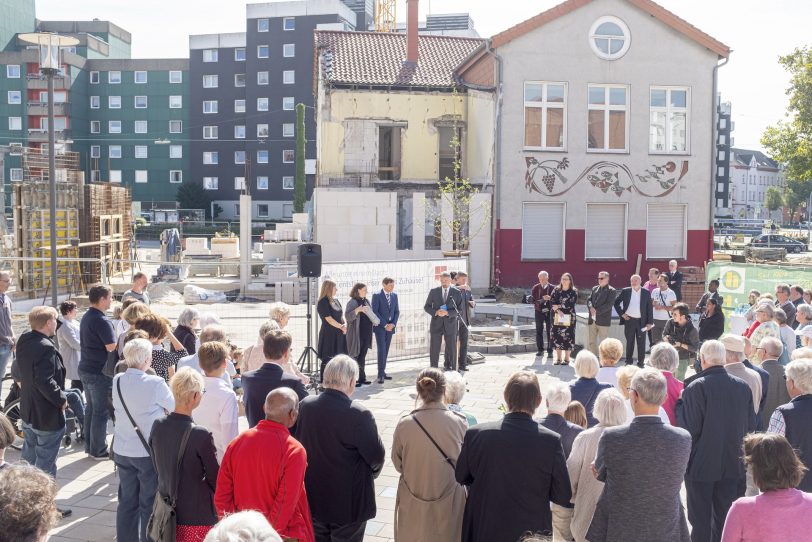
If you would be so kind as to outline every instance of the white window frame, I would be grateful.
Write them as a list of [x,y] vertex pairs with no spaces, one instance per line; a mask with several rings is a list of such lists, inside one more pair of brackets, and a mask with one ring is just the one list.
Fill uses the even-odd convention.
[[101,146],[99,145],[91,145],[90,148],[90,158],[92,158],[96,159],[101,158]]
[[[526,89],[527,85],[542,85],[542,101],[538,102],[534,101],[524,101],[522,133],[523,143],[523,148],[530,150],[538,150],[559,151],[566,152],[567,148],[567,112],[568,90],[568,83],[555,81],[525,81],[523,89],[523,100],[526,95]],[[559,109],[563,110],[563,146],[559,147],[546,146],[548,109]],[[542,113],[541,120],[541,131],[540,138],[541,146],[531,146],[526,144],[525,137],[525,128],[527,120],[527,108],[536,108],[541,109]],[[547,102],[547,91],[548,85],[563,85],[564,89],[564,102]]]
[[257,85],[260,86],[264,86],[269,85],[269,79],[270,79],[268,71],[258,71],[257,74]]
[[203,165],[219,165],[219,151],[204,151],[203,154]]
[[[295,17],[284,17],[282,23],[283,21],[283,31],[291,31],[295,30]],[[288,23],[294,23],[290,25]]]
[[258,18],[257,21],[257,32],[262,33],[269,32],[270,28],[270,20],[267,18]]
[[21,79],[21,66],[18,64],[8,64],[6,67],[6,75],[8,79]]
[[[114,71],[108,71],[108,84],[121,84],[122,80],[121,71],[116,70]],[[116,74],[118,75],[113,75]]]
[[[246,162],[247,156],[247,152],[243,150],[235,150],[233,155],[234,157],[234,164],[237,165],[244,165]],[[239,158],[241,152],[241,161]]]
[[289,96],[287,97],[283,97],[283,100],[282,109],[287,111],[289,110],[291,111],[295,109],[295,97]]
[[148,170],[135,170],[134,175],[134,183],[140,184],[144,184],[148,183]]
[[[597,19],[590,28],[589,33],[589,45],[593,52],[600,58],[604,60],[616,60],[622,58],[628,51],[631,41],[631,37],[629,29],[625,22],[618,18],[613,16],[604,16]],[[619,38],[612,36],[602,36],[596,35],[596,31],[599,26],[607,22],[615,24],[620,28],[624,35],[624,42],[620,50],[616,53],[606,53],[599,49],[594,41],[598,39],[616,40]],[[608,45],[611,52],[611,42]]]
[[108,109],[122,109],[122,100],[121,96],[116,96],[110,95],[112,96],[108,96]]
[[179,109],[183,107],[183,95],[169,95],[169,109]]
[[90,103],[89,105],[90,109],[100,109],[100,96],[90,96],[89,99]]
[[[260,149],[256,151],[256,164],[268,164],[270,157],[270,152],[264,149]],[[262,158],[260,153],[263,153]]]
[[108,145],[108,158],[113,159],[122,159],[123,155],[122,145]]
[[91,120],[90,123],[90,133],[95,134],[99,134],[100,132],[100,121],[96,120]]
[[[586,203],[585,208],[585,221],[586,225],[585,230],[585,242],[584,247],[585,261],[624,261],[627,259],[628,241],[628,203],[601,203]],[[623,207],[623,232],[621,237],[622,241],[622,254],[618,255],[590,254],[591,245],[589,240],[591,231],[600,230],[600,228],[590,228],[591,207],[607,207],[609,206],[618,207]],[[600,247],[601,243],[597,241],[596,245]]]
[[[134,96],[134,108],[139,109],[147,109],[148,107],[148,97],[146,96]],[[139,99],[143,98],[143,106],[139,106]]]
[[[169,133],[182,133],[183,131],[183,125],[182,120],[169,120]],[[173,123],[178,123],[178,125],[180,129],[175,131],[173,131]]]
[[[522,239],[521,244],[521,261],[564,261],[566,257],[566,226],[567,206],[567,202],[522,202],[521,230]],[[562,208],[561,215],[561,251],[559,255],[551,257],[547,257],[541,254],[535,253],[529,253],[531,249],[538,250],[538,247],[528,247],[526,241],[533,240],[542,247],[550,247],[549,236],[545,237],[542,232],[524,232],[525,214],[531,208],[545,208],[539,206],[546,206],[548,210],[553,206]],[[544,215],[548,214],[545,210]]]
[[[147,84],[148,82],[148,71],[138,70],[134,72],[134,84]],[[139,74],[143,74],[143,81],[139,81]]]
[[[169,173],[169,180],[170,184],[179,184],[183,182],[182,175],[182,170],[170,170]],[[177,178],[177,180],[174,179]]]
[[110,183],[112,183],[121,184],[122,180],[122,171],[120,170],[109,170],[108,177]]
[[89,83],[92,84],[99,84],[100,82],[100,72],[98,71],[91,71],[89,75]]
[[148,133],[149,129],[148,120],[135,120],[133,127],[134,133],[140,134],[144,134]]
[[266,139],[269,137],[269,124],[257,124],[256,127],[257,128],[256,135],[257,138]]
[[[241,88],[246,86],[246,76],[245,72],[240,74],[234,74],[234,87],[237,88]],[[242,79],[242,84],[239,84],[239,80],[240,76]]]
[[287,44],[283,44],[283,57],[286,58],[294,58],[295,56],[295,43],[285,43]]
[[9,168],[9,182],[19,182],[23,181],[23,168]]
[[284,70],[283,73],[283,84],[287,85],[291,85],[295,84],[295,70]]
[[[625,154],[629,153],[629,146],[630,136],[629,132],[630,120],[630,86],[621,84],[612,84],[590,83],[587,89],[587,103],[586,134],[587,138],[586,145],[586,153],[595,153]],[[609,144],[610,118],[610,111],[624,111],[625,128],[624,130],[625,140],[623,149],[612,149],[608,148]],[[604,112],[604,147],[600,148],[589,148],[589,111],[599,110]],[[609,105],[610,95],[612,88],[621,88],[625,89],[625,105]],[[604,88],[604,104],[589,104],[589,91],[592,87],[596,87]]]
[[179,159],[183,157],[183,145],[169,145],[169,159]]
[[183,72],[180,70],[169,70],[169,84],[182,84],[183,80]]
[[295,136],[295,123],[282,123],[282,136],[286,138],[291,138]]
[[260,190],[265,190],[269,189],[269,177],[267,176],[257,176],[257,189]]
[[[22,105],[22,91],[18,90],[11,90],[7,92],[7,103],[10,105]],[[17,98],[13,98],[13,96],[16,97]]]
[[203,114],[217,114],[219,110],[218,100],[203,100]]
[[246,126],[244,125],[235,125],[234,128],[234,138],[237,139],[245,139],[246,137]]
[[215,74],[209,74],[203,75],[202,82],[203,88],[219,88],[219,75]]
[[[122,121],[118,120],[109,120],[108,123],[108,133],[113,134],[118,134],[122,133]],[[113,129],[114,124],[112,123],[118,123],[118,127],[117,131]]]
[[[238,48],[234,48],[234,60],[237,62],[242,62],[246,61],[246,48],[242,47]],[[242,51],[242,58],[239,58],[238,51]]]
[[246,187],[246,180],[244,176],[235,176],[234,179],[234,190],[243,191]]
[[134,158],[139,159],[148,159],[148,146],[144,145],[134,145]]
[[[684,260],[687,256],[688,209],[687,204],[656,204],[648,203],[646,210],[646,260],[671,260],[669,259]],[[683,209],[683,223],[678,232],[682,235],[682,252],[677,254],[670,254],[666,251],[661,252],[657,252],[656,242],[656,235],[659,233],[672,231],[670,228],[658,228],[652,229],[658,224],[651,224],[651,218],[663,212],[667,207],[674,208],[679,207]]]
[[[293,149],[283,149],[282,152],[282,163],[287,164],[296,162],[295,161],[295,150]],[[290,160],[286,160],[285,157],[287,153],[292,153],[292,159]]]
[[282,189],[285,190],[294,190],[295,188],[295,177],[293,176],[283,176],[282,179]]
[[[270,49],[269,45],[258,45],[257,48],[257,58],[269,58]],[[266,54],[262,56],[261,52],[262,48],[266,48]]]
[[218,62],[219,58],[219,53],[218,49],[214,48],[215,49],[202,49],[202,61],[205,63],[214,63]]
[[246,100],[244,99],[235,99],[234,102],[234,112],[237,113],[245,113],[246,109]]
[[[657,154],[686,155],[690,154],[691,98],[690,87],[684,86],[673,86],[651,85],[649,95],[649,120],[650,124],[649,137],[649,154]],[[685,113],[685,127],[686,133],[685,142],[686,150],[670,150],[672,141],[671,116],[672,113]],[[654,149],[651,134],[651,129],[652,117],[654,113],[665,113],[665,149],[662,150]],[[685,107],[677,107],[671,106],[671,91],[684,91],[686,94],[686,103]],[[666,91],[666,103],[665,107],[651,105],[651,96],[654,91]]]
[[[257,111],[269,111],[269,98],[265,97],[258,97],[257,100]],[[264,103],[264,107],[260,107],[260,103]]]
[[203,177],[203,185],[205,190],[219,190],[219,177],[215,176],[209,177]]

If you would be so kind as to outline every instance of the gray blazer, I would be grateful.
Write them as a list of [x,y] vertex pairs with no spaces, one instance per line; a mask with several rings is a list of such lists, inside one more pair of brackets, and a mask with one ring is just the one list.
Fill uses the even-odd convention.
[[80,328],[78,320],[63,320],[62,324],[56,332],[59,348],[59,352],[62,356],[66,372],[66,379],[71,380],[79,380],[78,368],[81,358],[80,335]]
[[[656,416],[635,417],[630,425],[607,428],[600,439],[595,464],[599,480],[606,482],[586,537],[591,542],[651,541],[690,542],[687,523],[680,499],[680,491],[686,471],[691,450],[691,436],[686,430],[665,424]],[[633,455],[628,450],[636,450]]]
[[762,422],[762,426],[765,430],[768,427],[770,418],[777,407],[790,402],[790,398],[786,388],[785,371],[783,366],[775,359],[762,361],[761,368],[765,370],[769,373],[768,389],[766,397],[765,404],[761,410]]
[[[355,309],[361,306],[356,299],[351,298],[347,303],[345,310],[345,318],[347,325],[346,342],[347,340],[347,354],[356,359],[360,352],[360,321],[359,323],[360,314],[355,314]],[[381,322],[372,310],[368,302],[370,309],[367,315],[374,325],[377,325]]]

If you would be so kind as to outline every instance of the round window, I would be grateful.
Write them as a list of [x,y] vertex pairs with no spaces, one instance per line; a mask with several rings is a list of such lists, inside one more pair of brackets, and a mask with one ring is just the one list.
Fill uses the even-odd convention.
[[592,49],[598,57],[608,60],[614,60],[620,58],[628,51],[631,40],[629,30],[625,23],[616,17],[608,16],[604,16],[595,21],[590,29],[589,41]]

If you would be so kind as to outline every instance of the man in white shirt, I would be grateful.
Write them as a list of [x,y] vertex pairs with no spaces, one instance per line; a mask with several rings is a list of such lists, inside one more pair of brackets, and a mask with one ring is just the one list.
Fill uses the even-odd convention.
[[663,330],[666,324],[671,317],[671,308],[676,304],[677,300],[675,292],[668,287],[668,278],[665,274],[661,274],[658,279],[657,283],[658,287],[651,292],[652,303],[653,307],[653,327],[651,330],[651,346],[662,341]]
[[616,313],[620,315],[623,324],[626,344],[625,364],[633,364],[635,346],[637,346],[637,363],[640,368],[644,367],[645,351],[645,333],[653,327],[653,310],[649,291],[641,287],[641,279],[639,275],[633,275],[630,279],[630,286],[622,290],[615,300],[614,306]]
[[198,352],[200,366],[205,374],[205,392],[199,406],[194,409],[192,416],[195,423],[204,427],[212,433],[217,455],[218,462],[222,462],[227,446],[238,434],[238,405],[236,395],[232,389],[222,378],[225,372],[228,353],[227,347],[222,342],[209,342],[202,344]]

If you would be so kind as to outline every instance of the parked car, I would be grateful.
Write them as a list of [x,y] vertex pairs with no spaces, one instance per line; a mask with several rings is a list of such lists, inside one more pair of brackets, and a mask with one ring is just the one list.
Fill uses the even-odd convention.
[[782,235],[774,234],[762,234],[752,238],[748,246],[760,248],[770,247],[771,248],[784,248],[789,253],[800,253],[806,251],[806,245],[801,242]]

